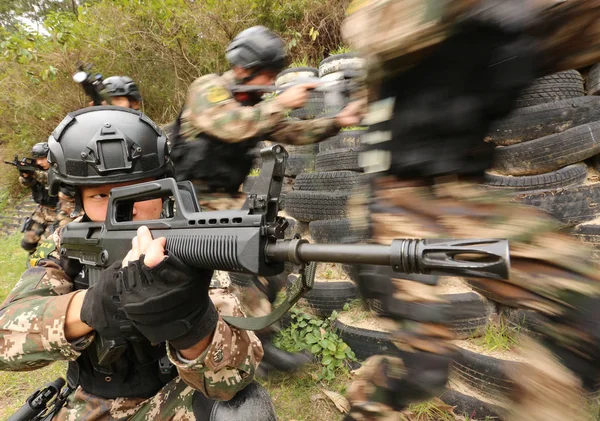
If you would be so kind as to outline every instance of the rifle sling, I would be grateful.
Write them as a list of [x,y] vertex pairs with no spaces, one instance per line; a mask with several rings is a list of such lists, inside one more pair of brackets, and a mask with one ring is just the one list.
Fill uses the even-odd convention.
[[280,319],[285,313],[289,311],[298,300],[306,293],[311,290],[314,284],[314,280],[316,269],[316,263],[312,262],[300,271],[300,275],[286,290],[286,296],[282,303],[268,315],[260,317],[243,317],[223,316],[223,320],[229,324],[240,329],[256,331],[261,330],[271,325]]

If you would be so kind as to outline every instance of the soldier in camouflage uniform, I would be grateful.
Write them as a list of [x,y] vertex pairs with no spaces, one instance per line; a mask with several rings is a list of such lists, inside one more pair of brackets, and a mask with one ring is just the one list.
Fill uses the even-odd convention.
[[[320,118],[309,121],[289,121],[285,119],[286,112],[305,105],[310,89],[316,88],[316,84],[303,84],[292,87],[274,98],[262,100],[262,93],[231,92],[236,85],[273,85],[276,76],[286,65],[286,53],[281,38],[266,28],[259,25],[245,30],[236,36],[225,52],[232,69],[222,75],[211,74],[203,76],[194,81],[189,89],[185,105],[175,124],[172,154],[178,179],[188,179],[193,181],[202,207],[211,210],[240,209],[246,196],[238,190],[250,171],[252,164],[252,157],[249,152],[262,140],[268,139],[279,143],[297,145],[319,142],[337,133],[342,127],[357,125],[359,104],[351,103],[334,118]],[[243,292],[232,286],[251,316],[262,316],[271,311],[271,301],[276,297],[273,291],[278,289],[282,281],[261,279],[255,279]],[[271,330],[259,333],[265,349],[264,367],[271,365],[273,369],[286,370],[294,369],[307,360],[304,356],[291,354],[277,349],[270,342]]]
[[56,212],[57,201],[55,197],[50,197],[48,193],[48,174],[49,164],[47,158],[48,150],[48,146],[46,142],[42,142],[34,145],[32,149],[32,158],[36,159],[36,164],[42,169],[36,170],[33,174],[21,173],[19,180],[21,185],[31,188],[32,192],[32,198],[38,205],[31,216],[26,220],[23,226],[24,237],[21,242],[21,247],[30,253],[34,252],[40,240],[44,239],[54,231],[54,225],[57,217]]
[[[0,307],[0,370],[30,371],[60,360],[70,361],[66,380],[75,391],[54,419],[61,420],[214,420],[226,416],[242,419],[271,421],[275,419],[269,395],[252,380],[263,353],[260,342],[252,332],[237,329],[224,322],[220,314],[243,316],[237,298],[223,290],[208,290],[212,271],[191,271],[177,257],[165,250],[165,238],[153,239],[148,228],[142,227],[132,242],[132,248],[122,261],[103,271],[99,279],[90,287],[86,270],[71,261],[61,261],[57,252],[60,248],[60,230],[34,253],[33,267],[26,271]],[[75,187],[85,213],[80,221],[103,221],[106,215],[109,193],[112,188],[172,175],[165,134],[142,113],[119,107],[93,107],[69,114],[49,138],[50,159],[53,164],[49,178],[51,192],[55,193],[63,182]],[[162,199],[134,203],[132,215],[133,220],[159,219],[162,209]],[[106,343],[121,351],[105,358]]]
[[[124,107],[139,110],[143,99],[139,90],[133,79],[127,76],[111,76],[102,81],[105,89],[104,92],[111,100],[111,105]],[[76,203],[75,198],[75,191],[67,185],[62,185],[58,195],[58,203],[56,217],[58,227],[62,227],[82,215],[81,205]],[[93,106],[93,101],[88,105]]]
[[[470,282],[489,299],[507,305],[536,311],[542,316],[536,329],[542,337],[542,345],[529,343],[523,351],[528,361],[518,372],[506,373],[516,386],[507,395],[512,404],[505,409],[506,420],[587,420],[584,390],[596,387],[600,376],[600,270],[587,248],[572,238],[557,232],[558,225],[542,212],[513,203],[510,197],[481,188],[480,183],[493,158],[493,146],[482,141],[492,123],[508,114],[520,92],[535,78],[558,71],[585,66],[600,61],[600,0],[542,0],[434,1],[354,0],[343,30],[350,44],[364,54],[369,66],[370,110],[366,119],[371,128],[363,139],[367,150],[361,154],[361,163],[371,178],[369,186],[356,197],[355,220],[364,222],[369,212],[363,205],[370,202],[373,241],[384,243],[395,237],[471,237],[508,238],[511,242],[511,275],[508,281],[479,280]],[[435,294],[434,288],[375,268],[362,267],[359,278],[364,297],[382,300],[382,316],[397,321],[399,330],[392,335],[403,358],[382,355],[370,359],[348,392],[352,408],[347,420],[392,420],[411,402],[427,399],[443,391],[454,352],[449,340],[453,337],[447,326],[449,304]]]

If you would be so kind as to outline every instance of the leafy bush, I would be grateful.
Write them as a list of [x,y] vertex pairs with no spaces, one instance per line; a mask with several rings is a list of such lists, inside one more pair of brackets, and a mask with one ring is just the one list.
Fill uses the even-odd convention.
[[[342,43],[340,29],[349,0],[332,0],[328,2],[317,0],[207,0],[200,2],[181,0],[81,0],[64,7],[46,8],[34,21],[43,24],[44,33],[35,33],[13,21],[3,20],[4,6],[0,7],[0,141],[0,158],[7,159],[15,153],[25,154],[32,145],[45,139],[68,112],[87,106],[88,100],[79,87],[71,78],[78,62],[92,63],[95,70],[105,76],[128,75],[138,82],[144,99],[143,111],[159,124],[168,123],[177,115],[183,103],[187,89],[192,81],[203,74],[224,72],[228,68],[224,52],[226,46],[238,32],[253,25],[264,25],[278,32],[287,43],[291,62],[296,60],[316,64],[333,49]],[[11,186],[17,191],[16,177],[1,177],[0,189]],[[18,13],[26,14],[31,11],[18,9]],[[70,5],[81,4],[72,11]]]
[[292,352],[297,352],[308,349],[320,362],[323,366],[319,375],[319,379],[332,381],[340,371],[347,370],[348,362],[357,360],[351,348],[333,331],[332,324],[338,313],[334,311],[328,319],[321,319],[293,308],[290,312],[291,320],[290,326],[280,331],[274,340],[274,344],[280,348]]

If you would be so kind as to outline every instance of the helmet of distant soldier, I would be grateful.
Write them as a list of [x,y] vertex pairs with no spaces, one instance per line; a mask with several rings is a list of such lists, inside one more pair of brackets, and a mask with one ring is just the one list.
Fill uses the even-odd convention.
[[40,142],[35,144],[32,148],[31,154],[32,158],[43,158],[47,157],[49,151],[49,147],[47,142]]
[[278,73],[286,67],[287,56],[283,40],[274,32],[263,26],[254,26],[243,31],[236,36],[226,49],[226,58],[232,65],[247,69],[264,70],[271,70]]
[[52,133],[48,140],[50,169],[48,174],[50,194],[56,195],[61,184],[76,186],[93,186],[175,176],[169,154],[166,135],[162,131],[149,117],[138,111],[121,107],[107,106],[85,108],[68,114]]
[[103,80],[103,85],[105,89],[106,94],[111,97],[117,97],[122,96],[137,101],[143,101],[139,90],[135,82],[130,77],[124,76],[112,76]]

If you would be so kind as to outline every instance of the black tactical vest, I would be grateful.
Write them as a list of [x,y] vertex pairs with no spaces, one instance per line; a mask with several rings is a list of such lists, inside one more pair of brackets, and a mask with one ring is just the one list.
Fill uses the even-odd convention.
[[203,133],[192,139],[185,140],[180,132],[182,111],[178,116],[173,129],[173,136],[170,140],[172,145],[171,158],[174,164],[177,180],[200,180],[207,186],[209,192],[217,192],[236,193],[252,168],[253,158],[249,153],[260,141],[264,140],[264,136],[260,136],[233,143],[227,143],[215,137]]
[[[68,364],[67,378],[71,386],[80,385],[86,392],[109,399],[124,397],[148,398],[155,395],[162,387],[177,376],[176,368],[167,360],[165,343],[154,346],[146,339],[140,335],[127,338],[127,348],[115,362],[102,366],[98,364],[96,340],[82,352],[78,359]],[[75,290],[88,289],[88,281],[84,272],[80,272],[75,278]],[[74,264],[64,269],[70,274],[78,269]]]

